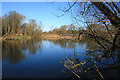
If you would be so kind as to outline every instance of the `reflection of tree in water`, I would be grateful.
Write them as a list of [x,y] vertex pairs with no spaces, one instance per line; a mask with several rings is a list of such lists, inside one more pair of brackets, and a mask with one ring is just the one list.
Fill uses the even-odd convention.
[[[99,75],[100,77],[104,79],[105,77],[105,79],[108,78],[114,79],[115,78],[116,79],[120,77],[118,75],[120,74],[117,74],[120,69],[120,53],[119,55],[120,51],[118,50],[114,52],[101,51],[103,52],[90,51],[92,52],[89,52],[89,50],[87,54],[89,57],[89,59],[85,61],[87,61],[87,65],[86,63],[87,67],[88,67],[92,69],[94,68],[95,69],[91,71],[96,71]],[[116,73],[114,75],[116,76],[111,76],[114,74],[112,73]],[[94,76],[96,75],[95,73]]]
[[36,39],[32,39],[30,40],[24,40],[23,43],[24,46],[22,46],[23,51],[24,50],[29,50],[29,54],[35,54],[35,53],[38,48],[41,52],[42,50],[42,46],[41,48],[42,44],[42,42],[41,44],[42,40]]
[[[98,53],[93,51],[92,53],[92,51],[86,55],[85,61],[80,61],[80,58],[76,57],[76,56],[75,54],[73,59],[73,57],[71,58],[70,56],[66,58],[66,59],[63,63],[66,68],[68,69],[80,79],[116,79],[120,78],[119,74],[120,68],[120,56],[119,54],[115,54],[114,52],[110,54],[108,53],[105,54],[103,53],[100,54],[98,51]],[[120,51],[119,52],[120,54]]]
[[76,75],[78,79],[116,79],[120,78],[119,74],[118,74],[120,70],[120,50],[112,51],[109,52],[100,48],[93,42],[89,40],[90,41],[86,41],[85,41],[86,40],[81,41],[83,45],[84,41],[87,43],[86,44],[86,51],[85,55],[86,54],[84,58],[84,61],[81,61],[81,56],[80,56],[73,54],[73,56],[66,56],[68,57],[64,60],[66,61],[63,61],[64,66],[69,70],[75,75]]
[[101,49],[94,41],[86,37],[83,37],[83,38],[80,43],[81,44],[86,44],[86,50],[95,50],[93,49],[97,50]]
[[62,39],[60,40],[48,40],[51,42],[55,44],[56,45],[58,45],[62,47],[63,48],[70,48],[71,49],[76,47],[76,43],[79,41],[73,40],[66,40]]
[[2,51],[3,59],[8,60],[11,64],[15,64],[19,62],[24,59],[25,59],[25,55],[21,53],[21,48],[22,46],[20,41],[3,41],[2,46]]
[[[67,40],[63,39],[57,40],[48,40],[51,42],[56,45],[58,45],[62,47],[62,48],[66,48],[73,49],[77,46],[82,46],[86,44],[86,49],[90,49],[91,50],[95,49],[99,50],[101,48],[97,46],[94,41],[91,40],[85,37],[86,38],[82,37],[84,38],[80,41],[78,40]],[[76,45],[77,44],[79,45]]]
[[15,64],[19,62],[24,59],[25,59],[26,56],[24,52],[23,54],[24,51],[29,50],[29,54],[35,54],[35,52],[38,48],[41,52],[42,51],[41,47],[42,49],[41,44],[42,46],[41,40],[25,40],[21,41],[19,40],[15,40],[13,41],[3,41],[2,46],[2,51],[3,59],[8,60],[11,64]]
[[[0,67],[2,64],[2,40],[0,38]],[[1,70],[0,69],[0,71],[1,71]]]

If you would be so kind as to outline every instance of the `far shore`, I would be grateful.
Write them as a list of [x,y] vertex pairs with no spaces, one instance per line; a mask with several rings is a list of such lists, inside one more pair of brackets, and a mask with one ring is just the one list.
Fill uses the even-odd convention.
[[77,36],[72,37],[74,36],[61,36],[57,34],[43,34],[42,36],[38,37],[34,37],[21,35],[20,36],[8,35],[2,38],[2,36],[0,39],[5,40],[16,40],[27,39],[36,38],[50,40],[54,40],[65,39],[69,39],[73,40],[77,39]]
[[42,39],[54,40],[59,39],[77,39],[77,37],[69,36],[62,36],[55,34],[48,34],[40,36],[42,37]]

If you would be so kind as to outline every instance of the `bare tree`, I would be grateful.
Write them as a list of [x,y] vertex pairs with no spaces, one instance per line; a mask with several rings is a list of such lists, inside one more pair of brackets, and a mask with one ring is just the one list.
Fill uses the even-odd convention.
[[19,30],[21,26],[20,26],[25,18],[26,17],[20,14],[15,11],[11,11],[7,14],[5,14],[2,18],[2,27],[3,35],[14,34],[18,32],[18,30],[21,31]]
[[[105,2],[76,2],[69,4],[69,8],[65,10],[63,10],[64,12],[65,13],[60,16],[64,16],[63,15],[71,10],[72,16],[73,17],[75,22],[79,24],[80,23],[84,24],[86,27],[86,29],[79,32],[79,37],[82,33],[83,34],[87,36],[93,40],[94,40],[95,43],[103,49],[100,50],[86,50],[90,53],[88,54],[94,53],[94,55],[99,55],[96,57],[90,56],[89,60],[87,58],[85,62],[80,62],[79,59],[67,57],[63,64],[68,69],[80,79],[80,77],[79,73],[83,72],[83,74],[90,71],[94,69],[99,75],[103,80],[104,78],[104,77],[101,72],[102,70],[102,68],[99,68],[97,65],[99,62],[105,64],[103,65],[107,65],[107,63],[104,63],[103,60],[108,60],[113,57],[114,54],[118,56],[116,57],[119,57],[120,43],[119,44],[120,36],[120,3],[118,2],[107,2],[103,1]],[[90,66],[89,61],[92,63],[90,67],[88,67],[87,62]],[[119,63],[119,60],[116,60],[118,61],[114,63]],[[72,9],[73,7],[77,7],[73,9]],[[102,54],[98,54],[99,52]],[[114,65],[116,64],[112,64],[110,65]],[[101,61],[96,61],[99,60]],[[98,53],[96,52],[98,51]],[[94,61],[93,59],[94,57]],[[75,59],[77,60],[74,60]],[[109,64],[109,61],[108,62]]]
[[[89,27],[89,31],[82,31],[82,33],[80,32],[79,36],[80,34],[85,34],[91,36],[91,38],[93,38],[95,42],[105,49],[108,49],[108,46],[109,46],[109,51],[110,50],[115,50],[117,47],[117,49],[120,48],[120,44],[117,44],[119,39],[120,39],[119,37],[120,35],[120,14],[119,9],[120,11],[118,4],[119,6],[119,2],[74,2],[71,6],[69,2],[69,8],[65,10],[64,11],[63,9],[64,13],[66,13],[72,9],[74,7],[79,6],[73,10],[72,11],[72,15],[75,14],[77,15],[71,16],[74,18],[75,22],[79,23],[81,22],[86,25],[88,29]],[[111,39],[100,37],[96,32],[95,34],[95,30],[92,30],[90,26],[91,25],[93,24],[100,24],[104,25],[104,26],[106,29],[108,33],[108,35],[112,36],[109,38]],[[110,27],[116,28],[115,29],[116,33],[115,31],[114,34],[111,33],[107,25],[108,24],[114,25]],[[106,46],[105,48],[105,45],[101,43],[101,40],[108,44],[107,48]],[[109,43],[111,46],[110,48]],[[62,15],[61,16],[65,15],[64,14]],[[102,31],[103,33],[105,32],[103,31]],[[101,27],[103,27],[102,25]],[[114,26],[116,27],[113,27]]]

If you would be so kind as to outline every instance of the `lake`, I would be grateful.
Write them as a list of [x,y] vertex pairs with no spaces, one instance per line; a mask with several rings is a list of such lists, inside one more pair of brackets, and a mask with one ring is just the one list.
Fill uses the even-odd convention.
[[[65,67],[63,63],[65,62],[67,57],[69,57],[71,61],[74,60],[79,60],[79,62],[83,62],[87,60],[88,59],[92,60],[91,57],[95,57],[94,59],[99,56],[100,52],[98,51],[91,52],[90,50],[96,50],[94,49],[100,50],[100,46],[99,48],[93,41],[87,40],[86,39],[81,41],[73,40],[44,40],[36,39],[33,39],[29,40],[13,40],[3,41],[2,44],[2,78],[73,78],[77,79],[77,78],[70,70]],[[113,79],[120,78],[118,72],[119,74],[120,68],[120,62],[119,64],[120,59],[117,55],[113,55],[113,56],[109,58],[105,56],[107,55],[102,55],[102,59],[105,59],[101,61],[98,58],[96,65],[99,67],[101,72],[105,79],[106,78],[110,78],[113,74],[116,75],[112,77]],[[92,70],[85,74],[83,71],[89,67],[90,67],[92,61],[87,63],[86,62],[85,68],[81,70],[82,72],[81,74],[79,74],[81,78],[90,78],[95,79],[93,78],[101,79],[101,77],[93,68],[95,67],[93,67],[90,69]],[[95,52],[95,56],[94,54]]]

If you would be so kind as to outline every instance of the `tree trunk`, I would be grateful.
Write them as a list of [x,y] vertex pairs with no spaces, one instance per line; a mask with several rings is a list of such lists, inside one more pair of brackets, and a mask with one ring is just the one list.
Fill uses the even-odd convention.
[[119,16],[118,16],[115,14],[107,7],[101,2],[92,2],[92,4],[94,4],[105,16],[109,19],[111,24],[115,26],[118,30],[116,34],[115,35],[114,39],[113,40],[113,45],[111,49],[114,50],[115,48],[116,43],[117,39],[120,34],[120,20]]
[[107,7],[101,2],[92,2],[92,4],[93,4],[106,16],[110,21],[110,23],[120,30],[120,18],[116,15]]

